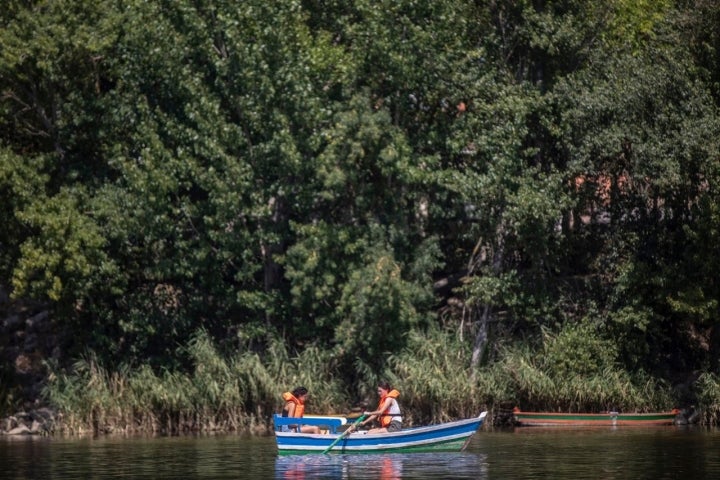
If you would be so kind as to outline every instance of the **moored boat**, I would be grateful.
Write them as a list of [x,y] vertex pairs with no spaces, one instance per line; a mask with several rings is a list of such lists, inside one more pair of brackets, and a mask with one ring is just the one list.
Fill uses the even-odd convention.
[[672,425],[680,411],[675,409],[669,412],[647,413],[621,413],[612,411],[600,413],[564,413],[542,412],[525,412],[516,408],[513,412],[514,420],[518,426],[653,426]]
[[[356,431],[350,434],[339,431],[347,427],[347,420],[334,417],[305,416],[301,419],[282,417],[278,415],[273,416],[275,435],[279,455],[313,453],[361,453],[461,451],[485,420],[487,412],[483,412],[477,417],[428,426],[408,428],[397,432],[373,434],[362,431]],[[288,427],[299,423],[306,425],[317,425],[329,433],[308,434],[285,431]]]

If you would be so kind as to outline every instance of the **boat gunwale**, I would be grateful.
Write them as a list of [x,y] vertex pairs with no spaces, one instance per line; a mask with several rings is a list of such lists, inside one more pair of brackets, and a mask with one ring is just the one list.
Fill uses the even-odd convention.
[[600,413],[531,412],[515,410],[513,414],[515,421],[521,426],[598,426],[602,425],[623,426],[654,426],[673,425],[675,416],[680,412],[675,410],[664,412],[634,413],[606,412]]

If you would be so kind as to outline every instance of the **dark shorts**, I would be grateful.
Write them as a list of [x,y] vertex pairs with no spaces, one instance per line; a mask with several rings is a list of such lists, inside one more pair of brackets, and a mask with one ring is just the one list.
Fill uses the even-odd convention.
[[387,427],[387,432],[394,432],[399,431],[402,429],[402,425],[400,421],[396,420],[393,420]]

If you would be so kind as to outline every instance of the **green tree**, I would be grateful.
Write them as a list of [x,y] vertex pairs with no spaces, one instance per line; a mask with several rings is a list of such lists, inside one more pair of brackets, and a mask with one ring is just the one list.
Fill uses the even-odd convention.
[[606,309],[610,328],[620,344],[630,368],[649,368],[666,375],[679,367],[690,370],[702,365],[698,332],[716,323],[717,285],[706,269],[717,261],[705,242],[714,236],[716,214],[709,207],[716,195],[710,186],[717,175],[718,117],[710,93],[700,80],[682,43],[670,32],[643,46],[642,53],[622,52],[596,59],[592,67],[569,79],[562,89],[564,101],[570,100],[563,108],[568,148],[572,161],[568,167],[589,181],[579,192],[578,213],[589,215],[571,235],[594,234],[585,244],[591,255],[591,271],[600,282],[600,300]]

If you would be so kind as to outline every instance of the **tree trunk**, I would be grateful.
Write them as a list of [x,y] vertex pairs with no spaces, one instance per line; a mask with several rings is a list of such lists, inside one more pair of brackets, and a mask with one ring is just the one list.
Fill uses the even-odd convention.
[[[284,253],[285,245],[282,239],[278,242],[272,243],[262,243],[261,248],[263,257],[264,291],[269,294],[280,288],[283,276],[282,266],[276,260],[277,255]],[[271,221],[271,228],[275,231],[282,231],[287,221],[287,215],[285,211],[283,198],[275,197],[270,198],[270,207],[274,209]],[[271,325],[273,320],[268,313],[266,316],[266,324]]]
[[485,305],[482,309],[482,313],[479,318],[477,331],[474,342],[471,363],[473,369],[473,373],[475,372],[480,364],[480,362],[484,356],[488,341],[488,329],[489,321],[492,315],[492,310],[489,305]]
[[[493,304],[486,304],[479,307],[476,311],[482,310],[482,314],[479,317],[471,361],[471,366],[474,376],[485,354],[488,342],[489,332],[489,325],[494,315]],[[505,230],[504,223],[501,221],[498,225],[495,234],[495,244],[492,256],[492,269],[493,275],[499,275],[502,271],[503,266],[505,238],[504,234]]]

